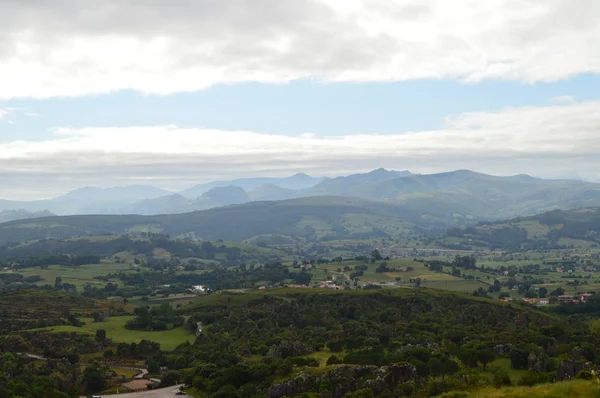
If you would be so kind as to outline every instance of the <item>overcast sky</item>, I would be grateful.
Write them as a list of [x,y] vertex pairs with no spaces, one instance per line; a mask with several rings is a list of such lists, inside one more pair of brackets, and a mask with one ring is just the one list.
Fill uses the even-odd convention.
[[208,180],[262,175],[281,176],[303,171],[315,175],[340,175],[382,167],[424,173],[466,168],[498,175],[526,173],[536,176],[600,180],[600,0],[183,0],[100,0],[0,0],[0,199],[48,198],[78,187],[150,184],[176,191]]

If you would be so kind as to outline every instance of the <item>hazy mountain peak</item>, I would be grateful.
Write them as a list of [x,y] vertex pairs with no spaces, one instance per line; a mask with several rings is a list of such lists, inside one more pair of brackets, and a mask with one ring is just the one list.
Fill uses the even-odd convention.
[[305,173],[301,172],[302,173],[297,173],[287,178],[293,179],[291,178],[314,178],[309,175]]
[[18,220],[32,219],[35,218],[50,217],[55,215],[48,211],[31,212],[24,210],[12,210],[4,211],[0,212],[0,223]]
[[283,178],[263,177],[249,178],[245,178],[223,181],[215,181],[204,184],[199,184],[180,192],[180,194],[188,198],[193,199],[200,197],[203,194],[216,187],[238,186],[247,191],[251,191],[265,184],[273,184],[283,188],[293,190],[306,189],[315,186],[326,178],[313,177],[305,173],[298,173],[291,176]]

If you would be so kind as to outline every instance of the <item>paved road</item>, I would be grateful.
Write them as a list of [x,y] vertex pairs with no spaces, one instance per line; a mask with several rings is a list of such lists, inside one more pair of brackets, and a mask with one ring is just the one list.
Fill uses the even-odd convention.
[[[175,393],[179,390],[179,386],[173,386],[165,388],[161,389],[151,390],[141,392],[113,395],[102,395],[102,398],[108,398],[112,397],[117,398],[168,398],[185,397],[192,398],[188,395],[184,395],[176,396]],[[83,396],[79,398],[86,398]]]

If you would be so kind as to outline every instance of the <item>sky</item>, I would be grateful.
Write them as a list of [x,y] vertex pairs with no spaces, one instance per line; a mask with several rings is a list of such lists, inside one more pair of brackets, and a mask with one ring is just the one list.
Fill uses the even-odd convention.
[[298,172],[331,176],[363,172],[381,167],[427,174],[464,168],[497,175],[527,174],[545,178],[576,178],[600,182],[600,23],[600,2],[596,0],[185,0],[76,1],[0,0],[0,198],[18,200],[48,198],[85,185],[102,187],[145,184],[176,191],[210,180],[255,176],[287,176]]

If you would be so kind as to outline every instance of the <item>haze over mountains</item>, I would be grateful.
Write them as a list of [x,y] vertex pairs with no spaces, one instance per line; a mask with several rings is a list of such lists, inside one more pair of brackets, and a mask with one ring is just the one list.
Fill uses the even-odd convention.
[[176,194],[153,186],[135,186],[108,188],[82,188],[53,199],[28,202],[0,200],[0,212],[13,211],[5,214],[1,221],[52,215],[115,214],[133,214],[144,215],[177,214],[260,201],[274,201],[318,197],[344,197],[385,203],[403,208],[402,213],[410,212],[422,220],[449,225],[463,225],[485,219],[494,220],[535,214],[550,210],[600,206],[600,184],[574,180],[543,180],[524,175],[500,177],[464,170],[419,176],[406,171],[393,171],[379,169],[366,173],[334,178],[315,178],[302,173],[286,178],[249,178],[198,185]]

